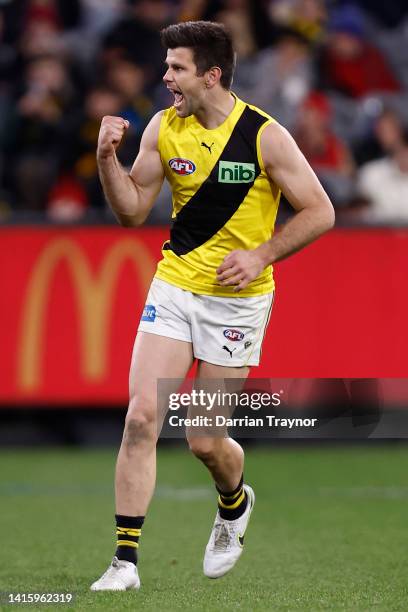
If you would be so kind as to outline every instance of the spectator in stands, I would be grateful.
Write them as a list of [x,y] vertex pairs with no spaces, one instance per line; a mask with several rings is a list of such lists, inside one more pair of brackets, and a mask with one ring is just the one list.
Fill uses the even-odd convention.
[[3,0],[0,4],[4,18],[8,43],[16,46],[22,35],[36,23],[47,23],[57,29],[61,32],[77,28],[80,24],[82,15],[82,4],[83,0],[71,0],[68,2],[65,0]]
[[71,0],[67,2],[64,0],[24,0],[20,3],[22,7],[20,10],[23,20],[26,24],[34,21],[46,19],[53,22],[59,29],[64,30],[74,28],[79,25],[82,11],[82,0]]
[[147,84],[144,68],[128,58],[124,57],[111,62],[107,72],[107,81],[110,86],[121,95],[123,102],[123,106],[121,116],[125,119],[129,120],[133,132],[139,134],[140,139],[145,128],[153,113],[153,104],[151,98],[146,94]]
[[315,91],[308,96],[301,107],[295,132],[295,138],[300,148],[332,198],[335,205],[343,205],[348,203],[353,191],[354,162],[350,151],[347,146],[330,128],[332,110],[329,100],[324,93]]
[[281,27],[288,28],[298,33],[312,43],[320,41],[324,33],[327,16],[327,12],[324,0],[273,0],[269,2],[269,14],[273,22]]
[[60,56],[65,52],[63,35],[65,31],[80,26],[81,10],[80,0],[75,0],[68,2],[61,0],[20,0],[21,7],[16,16],[17,20],[16,28],[19,33],[17,44],[20,54],[20,58],[23,62],[42,54],[56,54]]
[[352,5],[345,5],[333,10],[329,24],[329,35],[327,45],[323,50],[322,59],[322,74],[325,86],[336,90],[348,96],[358,99],[375,92],[400,92],[401,86],[392,72],[380,50],[366,40],[364,29],[364,16],[358,8]]
[[361,220],[373,223],[408,223],[408,137],[402,134],[401,139],[397,139],[381,130],[378,135],[383,142],[384,150],[388,149],[388,154],[383,158],[366,163],[360,168],[357,179],[357,194],[364,199],[368,205],[359,214]]
[[208,0],[179,0],[179,7],[177,17],[178,21],[190,21],[200,20],[205,18],[205,12],[208,7]]
[[215,21],[223,23],[231,33],[233,39],[234,49],[236,52],[238,62],[243,61],[253,56],[257,50],[257,45],[251,25],[250,13],[250,9],[248,0],[224,0],[220,9],[214,16]]
[[80,221],[83,218],[89,207],[89,201],[86,190],[80,181],[75,178],[72,174],[64,174],[59,177],[48,195],[47,208],[47,216],[51,221],[61,223],[68,223]]
[[377,119],[374,125],[374,133],[383,153],[388,154],[392,154],[402,146],[404,142],[406,134],[406,129],[400,117],[396,112],[389,108],[384,108],[382,112]]
[[[104,115],[124,116],[126,108],[126,101],[120,91],[114,89],[109,85],[101,84],[93,87],[86,95],[83,110],[66,126],[63,141],[64,156],[62,161],[60,174],[57,183],[69,181],[70,186],[73,182],[84,187],[87,195],[80,203],[84,209],[84,201],[91,202],[93,207],[104,210],[105,203],[98,176],[95,153],[97,144],[100,123]],[[140,124],[131,122],[130,126],[125,140],[118,153],[121,163],[126,167],[133,163],[140,142]]]
[[19,43],[19,49],[22,62],[26,62],[35,57],[46,54],[58,56],[62,54],[62,48],[61,39],[59,35],[59,28],[56,22],[50,18],[43,17],[36,19],[30,19],[23,31]]
[[290,30],[282,31],[275,45],[263,50],[245,64],[238,64],[234,81],[234,88],[243,99],[250,99],[256,105],[264,109],[289,129],[293,129],[298,110],[300,105],[311,89],[313,77],[311,52],[309,43],[302,35]]
[[359,166],[374,159],[378,159],[389,153],[393,148],[393,143],[399,143],[405,131],[404,123],[400,114],[393,108],[385,106],[380,112],[377,111],[376,116],[371,120],[369,132],[365,138],[358,142],[354,147],[354,156]]
[[149,85],[154,86],[162,77],[163,65],[165,54],[161,44],[159,30],[172,21],[172,17],[175,7],[172,2],[164,0],[129,0],[129,12],[127,16],[116,24],[106,35],[103,42],[104,58],[106,63],[121,57],[130,57],[135,63],[144,67]]
[[102,0],[81,0],[81,4],[83,17],[82,20],[84,28],[88,34],[99,36],[103,35],[107,30],[111,30],[118,21],[123,18],[126,11],[125,0]]
[[267,1],[259,2],[255,2],[251,0],[208,0],[206,9],[201,11],[200,19],[215,21],[219,20],[219,14],[225,12],[232,13],[237,12],[241,14],[245,12],[248,23],[246,29],[250,32],[250,36],[255,40],[256,48],[261,49],[268,47],[275,42],[276,33],[280,30],[280,26],[273,23]]
[[69,72],[65,64],[55,56],[46,55],[37,57],[28,63],[23,77],[20,94],[17,94],[15,104],[7,119],[5,139],[5,149],[8,161],[8,169],[6,183],[16,195],[17,205],[27,209],[38,210],[43,209],[46,195],[54,178],[62,151],[61,140],[65,119],[77,104],[78,100],[70,78]]

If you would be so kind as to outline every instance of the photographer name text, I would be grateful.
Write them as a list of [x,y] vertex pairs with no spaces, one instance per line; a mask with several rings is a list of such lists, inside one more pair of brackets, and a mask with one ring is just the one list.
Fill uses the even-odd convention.
[[315,427],[318,419],[314,418],[283,418],[272,415],[266,415],[263,417],[258,417],[254,418],[246,416],[241,418],[236,418],[226,417],[222,415],[217,415],[213,417],[200,415],[196,416],[192,418],[182,417],[173,414],[169,417],[168,422],[170,426],[175,427],[261,427],[284,428],[293,429],[291,428]]

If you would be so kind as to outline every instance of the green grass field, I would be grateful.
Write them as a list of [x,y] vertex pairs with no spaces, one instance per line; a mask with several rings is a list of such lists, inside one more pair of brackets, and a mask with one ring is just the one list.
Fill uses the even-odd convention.
[[113,507],[113,478],[115,451],[10,451],[0,453],[1,469],[0,485],[1,515],[0,592],[43,592],[71,591],[76,593],[75,605],[17,606],[24,609],[152,610],[156,611],[189,610],[223,611],[316,610],[408,610],[408,490],[407,447],[379,447],[254,449],[247,452],[246,477],[255,489],[257,501],[247,534],[245,551],[239,563],[228,576],[212,582],[201,574],[202,557],[214,516],[216,498],[205,470],[188,452],[180,449],[164,449],[159,452],[158,487],[142,535],[139,565],[143,588],[138,592],[114,593],[91,593],[88,585],[106,569],[114,550]]

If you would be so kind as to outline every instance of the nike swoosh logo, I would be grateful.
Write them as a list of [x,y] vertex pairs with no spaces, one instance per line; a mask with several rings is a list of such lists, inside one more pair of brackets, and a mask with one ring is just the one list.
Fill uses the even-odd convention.
[[241,547],[245,546],[244,545],[244,535],[242,535],[238,534],[238,540]]

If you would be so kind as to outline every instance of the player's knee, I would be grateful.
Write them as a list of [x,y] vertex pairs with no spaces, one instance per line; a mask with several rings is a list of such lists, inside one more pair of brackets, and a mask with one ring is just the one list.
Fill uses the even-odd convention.
[[131,399],[125,422],[124,437],[124,441],[127,446],[134,446],[143,441],[154,441],[157,436],[157,429],[156,408],[153,402],[148,398],[143,398],[140,397]]
[[216,454],[216,446],[215,439],[211,438],[199,437],[192,437],[188,439],[189,447],[191,451],[195,456],[206,464],[208,464],[212,462]]
[[143,442],[154,442],[156,437],[156,423],[145,415],[141,414],[137,414],[126,418],[123,437],[123,441],[127,447],[134,447]]

